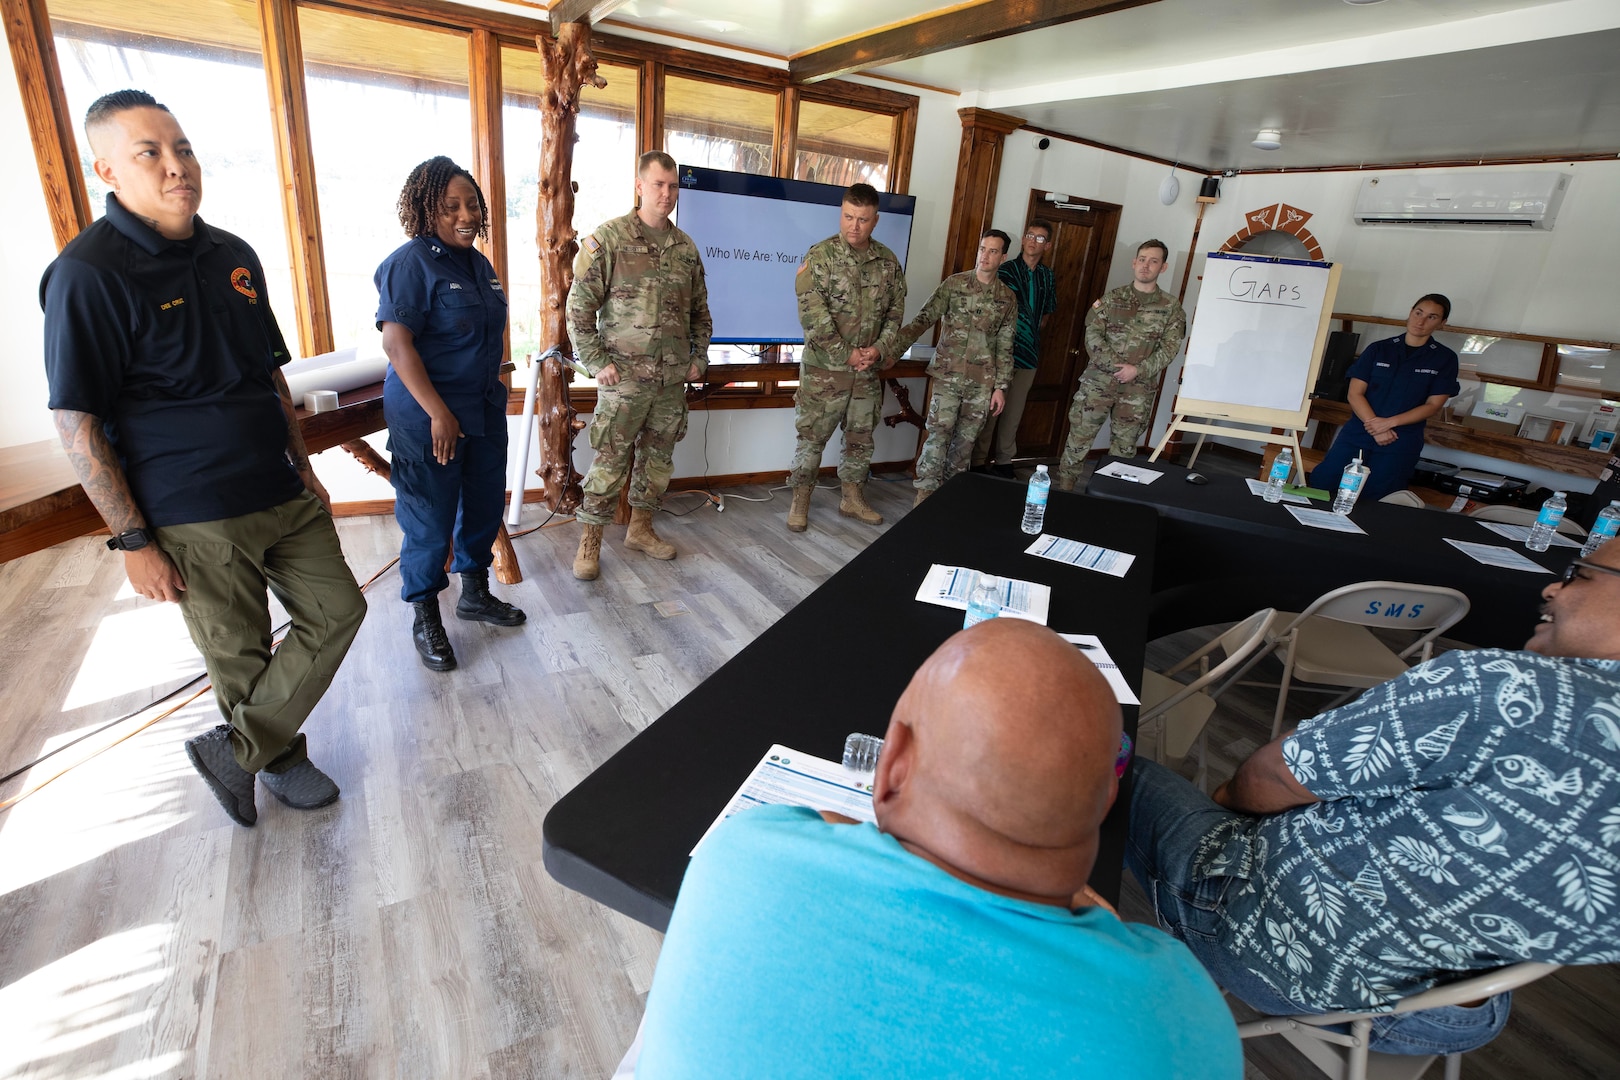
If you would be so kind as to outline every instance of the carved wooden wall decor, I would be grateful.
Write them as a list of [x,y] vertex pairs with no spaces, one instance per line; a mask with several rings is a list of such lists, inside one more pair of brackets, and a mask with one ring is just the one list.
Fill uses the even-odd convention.
[[1219,250],[1223,252],[1239,252],[1246,241],[1258,234],[1270,231],[1281,231],[1296,237],[1306,246],[1310,259],[1320,261],[1325,258],[1320,244],[1306,227],[1306,223],[1311,219],[1313,213],[1280,202],[1273,205],[1249,211],[1245,216],[1245,226],[1226,240]]

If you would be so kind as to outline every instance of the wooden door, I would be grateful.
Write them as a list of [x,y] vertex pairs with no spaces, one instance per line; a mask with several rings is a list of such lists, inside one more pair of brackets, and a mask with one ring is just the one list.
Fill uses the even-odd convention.
[[1053,458],[1060,453],[1068,432],[1068,410],[1078,379],[1089,361],[1084,346],[1084,318],[1092,303],[1103,295],[1108,278],[1121,210],[1120,206],[1086,199],[1072,200],[1087,209],[1056,207],[1042,199],[1042,192],[1031,190],[1027,221],[1040,217],[1052,223],[1054,232],[1046,259],[1054,274],[1057,306],[1042,334],[1038,367],[1019,427],[1019,453],[1024,457]]

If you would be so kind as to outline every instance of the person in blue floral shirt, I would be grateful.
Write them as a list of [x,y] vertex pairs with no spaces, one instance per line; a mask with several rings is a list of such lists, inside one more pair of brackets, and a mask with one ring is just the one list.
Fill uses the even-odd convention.
[[[1489,649],[1447,653],[1369,691],[1353,702],[1310,719],[1253,754],[1210,799],[1169,769],[1138,759],[1126,861],[1149,894],[1162,925],[1189,945],[1221,987],[1268,1015],[1377,1010],[1462,974],[1527,961],[1580,964],[1620,962],[1620,544],[1608,544],[1543,590],[1543,616],[1523,651]],[[1479,1003],[1375,1019],[1372,1048],[1391,1053],[1449,1053],[1471,1049],[1492,1039],[1507,1021],[1508,994]]]

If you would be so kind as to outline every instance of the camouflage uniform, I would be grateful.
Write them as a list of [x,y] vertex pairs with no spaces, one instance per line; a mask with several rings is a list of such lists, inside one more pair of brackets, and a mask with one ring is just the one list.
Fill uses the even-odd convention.
[[[1178,300],[1160,288],[1145,294],[1129,283],[1104,295],[1093,306],[1085,320],[1085,342],[1091,361],[1079,380],[1069,415],[1070,430],[1058,468],[1057,485],[1066,491],[1075,485],[1090,446],[1105,419],[1111,422],[1111,452],[1120,457],[1134,457],[1141,432],[1149,418],[1158,381],[1183,344],[1186,326],[1185,314]],[[1138,375],[1129,383],[1119,383],[1113,374],[1124,364],[1135,364]]]
[[[879,370],[892,366],[904,348],[897,347],[907,289],[901,265],[891,249],[872,239],[865,251],[855,251],[838,234],[811,247],[796,277],[795,289],[805,340],[796,399],[797,442],[790,484],[799,488],[816,483],[825,445],[839,425],[843,425],[845,444],[838,474],[842,482],[862,484],[868,476],[873,450],[873,433],[882,411],[883,389]],[[851,350],[876,345],[880,354],[877,364],[863,373],[847,366]]]
[[702,263],[693,240],[672,224],[660,239],[634,213],[608,221],[582,242],[567,303],[568,330],[583,367],[594,376],[612,362],[621,377],[616,386],[600,386],[589,439],[597,454],[584,483],[584,499],[577,520],[590,525],[610,524],[628,472],[632,507],[656,511],[673,471],[673,448],[685,433],[687,417],[684,384],[689,366],[695,363],[700,374],[705,371],[712,326]]
[[973,270],[947,277],[914,319],[900,333],[897,344],[902,350],[937,321],[943,319],[942,335],[927,372],[934,379],[926,424],[927,438],[916,465],[916,488],[930,491],[969,466],[975,440],[988,417],[992,393],[1010,385],[1013,363],[1013,344],[1017,323],[1017,298],[1005,284],[994,278],[988,283],[981,282]]

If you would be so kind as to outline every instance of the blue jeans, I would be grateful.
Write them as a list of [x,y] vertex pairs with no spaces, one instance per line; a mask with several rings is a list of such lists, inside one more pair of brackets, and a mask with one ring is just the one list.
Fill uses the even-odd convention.
[[[1238,897],[1248,878],[1235,865],[1227,875],[1193,877],[1194,858],[1204,837],[1217,827],[1242,815],[1226,810],[1174,772],[1151,761],[1136,758],[1126,863],[1149,897],[1160,926],[1188,946],[1221,988],[1267,1016],[1339,1011],[1309,1007],[1283,998],[1244,966],[1222,940],[1225,930],[1223,912],[1241,922],[1246,914],[1235,906],[1257,904],[1256,893]],[[1507,1021],[1512,994],[1502,993],[1474,1007],[1451,1006],[1372,1019],[1370,1046],[1377,1051],[1396,1054],[1444,1054],[1475,1049],[1498,1035]]]

